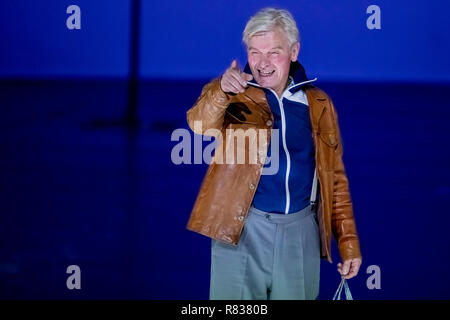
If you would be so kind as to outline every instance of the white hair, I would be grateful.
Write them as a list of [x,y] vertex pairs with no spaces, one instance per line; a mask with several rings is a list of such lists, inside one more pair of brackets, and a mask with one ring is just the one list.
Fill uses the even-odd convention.
[[253,16],[249,19],[243,32],[243,42],[247,47],[249,39],[258,33],[272,31],[276,27],[280,27],[285,34],[288,40],[290,46],[296,42],[299,42],[299,32],[295,21],[289,11],[282,9],[268,8],[264,8],[259,11]]

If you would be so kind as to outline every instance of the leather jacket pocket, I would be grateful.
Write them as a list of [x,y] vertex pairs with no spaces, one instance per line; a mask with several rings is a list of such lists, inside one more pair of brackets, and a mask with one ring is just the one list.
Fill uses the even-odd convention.
[[330,131],[332,132],[321,132],[320,131],[319,136],[324,143],[330,147],[334,148],[338,145],[338,141],[337,136],[335,131]]
[[319,140],[323,143],[320,143],[319,148],[319,167],[327,171],[334,170],[335,162],[335,150],[339,142],[337,138],[336,131],[332,131],[328,132],[318,132]]

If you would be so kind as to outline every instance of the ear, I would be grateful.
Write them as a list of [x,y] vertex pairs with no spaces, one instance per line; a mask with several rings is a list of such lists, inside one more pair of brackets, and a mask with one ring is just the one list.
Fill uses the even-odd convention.
[[300,44],[298,41],[292,45],[291,48],[291,61],[294,62],[297,60],[300,49]]

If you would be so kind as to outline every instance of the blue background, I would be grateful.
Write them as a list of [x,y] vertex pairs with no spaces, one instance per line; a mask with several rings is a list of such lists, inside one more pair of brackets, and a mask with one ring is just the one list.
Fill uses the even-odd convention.
[[[247,19],[259,9],[266,6],[276,6],[288,8],[297,20],[302,42],[300,61],[306,65],[310,74],[320,76],[320,80],[346,81],[350,80],[367,81],[432,81],[446,82],[450,80],[450,44],[448,40],[450,29],[447,14],[450,5],[444,1],[433,0],[424,4],[417,1],[350,1],[342,3],[330,0],[307,1],[156,1],[141,0],[141,67],[139,71],[142,78],[203,79],[212,77],[226,69],[232,59],[238,58],[241,63],[245,63],[245,53],[241,38]],[[0,3],[0,23],[2,49],[0,58],[0,74],[1,78],[58,77],[125,77],[128,73],[129,61],[130,1],[82,0],[73,1],[57,0],[34,1],[30,0],[5,0]],[[82,9],[82,30],[70,31],[65,26],[66,8],[75,3]],[[371,3],[380,6],[382,15],[381,30],[370,30],[365,27],[367,18],[366,9]]]
[[[131,1],[3,0],[0,4],[0,171],[0,298],[123,299],[207,299],[209,287],[210,240],[186,230],[185,226],[207,165],[176,165],[171,162],[171,149],[177,143],[169,139],[173,130],[187,127],[185,114],[195,101],[203,85],[226,69],[234,57],[243,65],[246,61],[241,35],[247,19],[261,7],[276,6],[289,9],[297,20],[302,40],[300,57],[309,77],[318,77],[317,85],[329,92],[338,110],[344,148],[344,159],[350,184],[363,255],[360,274],[349,282],[355,299],[450,299],[450,242],[447,235],[450,207],[449,101],[446,95],[450,88],[450,26],[447,16],[450,4],[444,1],[269,1],[140,1],[138,127],[125,126],[121,120],[126,112],[131,55]],[[339,259],[334,245],[334,264],[322,261],[320,299],[330,299],[339,283],[336,265]],[[68,290],[66,268],[73,263],[81,267],[81,290]],[[81,30],[68,30],[66,9],[71,3],[81,7]],[[371,3],[381,7],[381,30],[368,30],[366,9]],[[381,290],[369,290],[366,285],[369,265],[378,265],[381,270]]]

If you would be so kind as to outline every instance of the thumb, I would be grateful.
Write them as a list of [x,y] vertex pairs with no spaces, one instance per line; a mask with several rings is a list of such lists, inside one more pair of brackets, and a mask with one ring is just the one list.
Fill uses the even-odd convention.
[[342,269],[344,275],[347,275],[349,271],[350,267],[350,261],[345,261]]
[[253,76],[252,75],[247,73],[243,73],[242,75],[246,81],[249,81],[253,79]]

